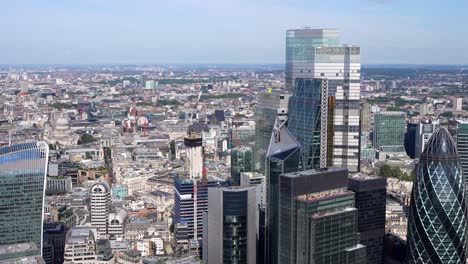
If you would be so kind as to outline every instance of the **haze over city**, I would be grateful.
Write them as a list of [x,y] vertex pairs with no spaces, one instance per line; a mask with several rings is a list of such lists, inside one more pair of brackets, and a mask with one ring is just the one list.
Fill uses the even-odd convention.
[[282,0],[222,0],[181,0],[161,1],[85,0],[65,1],[53,0],[39,1],[27,0],[11,1],[2,1],[2,15],[0,21],[4,26],[0,40],[0,64],[92,64],[113,63],[124,64],[143,63],[147,64],[168,63],[272,63],[283,64],[285,51],[284,33],[287,29],[308,26],[315,28],[337,28],[341,30],[343,43],[359,44],[362,48],[362,64],[468,64],[468,17],[464,14],[468,6],[468,1],[457,1],[351,0],[313,1],[297,0],[288,1]]

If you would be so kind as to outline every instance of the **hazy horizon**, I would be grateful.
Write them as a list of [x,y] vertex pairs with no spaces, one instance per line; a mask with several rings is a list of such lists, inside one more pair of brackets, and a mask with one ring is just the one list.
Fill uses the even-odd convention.
[[309,26],[313,28],[338,28],[341,32],[342,43],[351,43],[361,46],[362,63],[367,65],[378,64],[447,65],[468,64],[468,29],[464,26],[468,20],[463,11],[468,6],[468,2],[455,3],[432,0],[425,1],[423,10],[419,3],[400,0],[333,0],[325,2],[298,0],[254,0],[222,0],[180,0],[162,1],[140,0],[136,1],[114,0],[78,0],[70,1],[48,0],[43,1],[25,0],[12,1],[8,0],[1,4],[4,11],[0,20],[6,26],[0,40],[0,65],[24,65],[79,64],[83,65],[114,64],[283,64],[285,55],[285,33],[287,29]]

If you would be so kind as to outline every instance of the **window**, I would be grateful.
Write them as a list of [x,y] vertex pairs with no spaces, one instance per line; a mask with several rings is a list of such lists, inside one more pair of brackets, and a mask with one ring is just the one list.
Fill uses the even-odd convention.
[[336,76],[339,76],[339,73],[336,73]]
[[303,70],[301,68],[300,73],[303,73]]
[[325,74],[323,73],[321,73],[321,76],[325,76]]

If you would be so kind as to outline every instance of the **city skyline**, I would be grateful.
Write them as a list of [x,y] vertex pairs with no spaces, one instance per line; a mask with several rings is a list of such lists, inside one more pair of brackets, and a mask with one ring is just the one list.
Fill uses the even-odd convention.
[[[451,25],[462,24],[464,19],[461,12],[468,3],[444,3],[444,9],[439,8],[440,3],[434,0],[425,2],[424,11],[415,3],[409,3],[400,0],[388,1],[375,0],[349,1],[336,0],[331,3],[308,3],[302,0],[288,1],[279,0],[273,1],[206,1],[180,0],[167,2],[145,1],[134,3],[123,1],[86,1],[61,2],[52,0],[39,2],[29,1],[9,1],[3,5],[5,13],[0,20],[7,26],[0,43],[0,61],[5,64],[92,64],[163,63],[280,63],[284,61],[285,39],[285,30],[308,26],[315,28],[339,28],[343,34],[343,43],[357,43],[363,48],[362,63],[368,64],[468,64],[467,39],[462,34],[465,29]],[[433,19],[437,15],[440,19]]]

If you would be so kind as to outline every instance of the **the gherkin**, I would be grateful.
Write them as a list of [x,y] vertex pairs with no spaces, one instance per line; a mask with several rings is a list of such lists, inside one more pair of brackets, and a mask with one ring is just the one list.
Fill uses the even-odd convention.
[[417,169],[412,191],[408,224],[408,263],[466,263],[466,235],[467,229],[465,195],[465,186],[462,173],[462,169],[455,143],[446,128],[440,128],[431,137],[421,157]]

